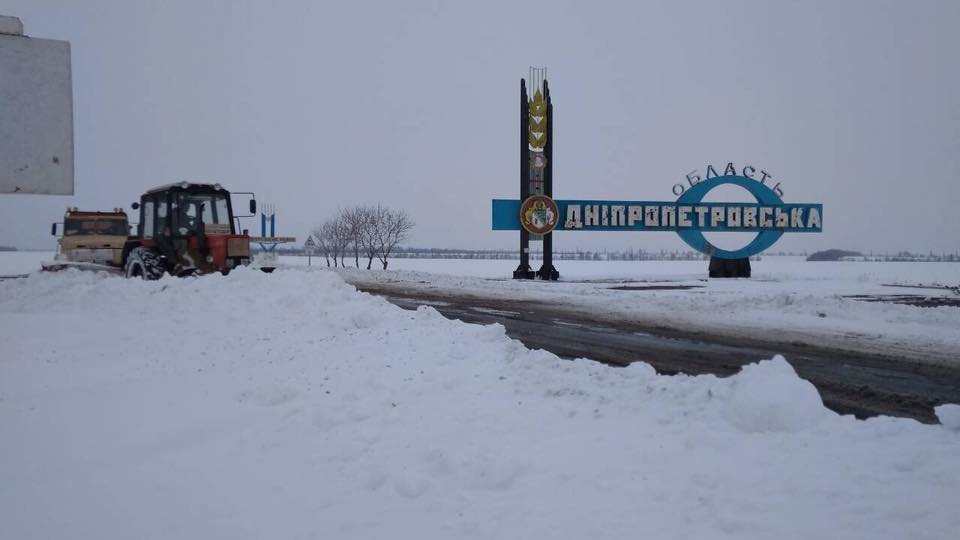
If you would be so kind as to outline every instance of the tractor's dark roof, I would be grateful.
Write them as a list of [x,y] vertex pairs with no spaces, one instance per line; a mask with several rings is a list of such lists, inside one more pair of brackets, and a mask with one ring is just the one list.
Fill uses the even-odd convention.
[[153,193],[169,191],[201,191],[205,192],[214,191],[226,191],[217,184],[203,183],[177,182],[156,187],[147,191],[148,194]]

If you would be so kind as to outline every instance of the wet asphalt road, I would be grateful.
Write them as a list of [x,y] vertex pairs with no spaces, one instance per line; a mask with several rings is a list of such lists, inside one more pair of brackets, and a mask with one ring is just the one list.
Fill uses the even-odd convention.
[[783,344],[774,349],[765,344],[643,326],[627,321],[610,322],[582,318],[541,305],[505,300],[462,298],[419,291],[360,285],[361,290],[386,297],[391,302],[405,309],[415,309],[420,305],[430,305],[448,318],[481,324],[501,323],[510,337],[520,340],[528,347],[545,349],[565,358],[589,358],[614,366],[624,366],[636,361],[648,362],[661,374],[713,374],[727,376],[738,372],[742,365],[783,354],[801,377],[812,382],[818,389],[827,407],[844,414],[853,414],[861,418],[878,415],[909,417],[928,423],[937,422],[932,407],[944,403],[960,403],[960,370],[941,367],[893,357],[822,350],[796,344]]

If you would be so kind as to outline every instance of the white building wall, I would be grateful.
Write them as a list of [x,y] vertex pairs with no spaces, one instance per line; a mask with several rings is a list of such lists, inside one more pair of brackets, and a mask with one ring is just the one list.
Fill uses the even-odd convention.
[[72,195],[74,191],[73,110],[70,44],[65,41],[32,38],[22,35],[23,27],[18,18],[0,16],[0,193],[24,193]]

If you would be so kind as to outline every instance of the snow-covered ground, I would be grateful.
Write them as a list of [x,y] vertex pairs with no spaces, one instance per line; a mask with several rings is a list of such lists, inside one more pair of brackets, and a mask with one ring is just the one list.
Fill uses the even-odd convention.
[[[752,261],[753,281],[791,281],[803,284],[808,282],[831,283],[842,293],[850,283],[867,284],[945,285],[960,286],[960,263],[896,262],[806,262],[803,257],[789,256],[765,256],[759,261]],[[561,272],[562,281],[595,280],[701,280],[707,278],[707,261],[565,261],[554,262]],[[422,272],[449,276],[508,279],[519,262],[515,260],[420,259],[390,259],[390,271]],[[40,270],[40,262],[54,259],[55,251],[26,251],[22,252],[0,252],[0,276],[29,273]],[[280,261],[287,266],[306,266],[308,258],[295,256],[281,256]],[[323,257],[313,256],[312,265],[318,269],[326,266]],[[541,262],[532,260],[533,267],[538,268]],[[373,269],[379,268],[379,263],[374,259]],[[353,265],[353,260],[346,260],[348,267]],[[366,261],[361,259],[361,266],[365,267]]]
[[269,275],[243,268],[229,275],[147,282],[73,271],[0,281],[0,537],[7,538],[682,538],[955,538],[960,526],[960,416],[954,408],[940,408],[944,426],[886,417],[860,421],[825,410],[814,387],[797,377],[785,359],[761,359],[732,378],[658,376],[646,363],[616,369],[584,360],[569,362],[506,338],[502,326],[475,326],[445,319],[429,307],[407,312],[345,284],[337,273],[288,268]]
[[[705,261],[557,261],[563,279],[560,283],[518,282],[509,278],[518,261],[402,259],[391,260],[390,271],[345,269],[342,273],[350,283],[449,294],[467,294],[490,298],[546,302],[571,311],[678,330],[707,333],[735,339],[750,339],[772,344],[788,342],[849,351],[862,351],[939,364],[960,362],[960,307],[926,308],[882,302],[866,302],[849,297],[856,295],[881,296],[900,294],[958,298],[958,293],[942,287],[960,287],[960,263],[807,262],[801,257],[768,256],[752,263],[754,277],[749,280],[708,280]],[[31,252],[23,253],[0,253],[0,275],[23,274],[39,267],[39,261],[52,259],[52,253]],[[625,291],[610,288],[621,285],[688,285],[694,289]],[[281,264],[295,268],[306,264],[306,257],[281,257]],[[327,267],[322,257],[313,257],[314,270]]]
[[[890,262],[808,262],[801,256],[765,256],[759,261],[751,261],[754,280],[777,280],[894,283],[933,285],[944,284],[960,285],[960,263]],[[554,263],[561,274],[562,281],[591,279],[647,280],[670,279],[707,279],[707,261],[573,261],[561,260]],[[463,276],[496,279],[508,279],[518,264],[517,260],[421,259],[390,259],[389,269],[455,276]],[[303,266],[307,264],[307,257],[283,256],[280,261],[290,266]],[[327,267],[323,257],[313,256],[312,266]],[[537,260],[530,263],[537,270],[542,261]],[[347,259],[348,267],[354,267],[354,260]],[[375,258],[372,269],[380,266]],[[365,268],[367,261],[361,260],[361,266]]]
[[17,251],[15,252],[0,252],[0,277],[4,276],[21,275],[32,273],[40,270],[42,262],[53,260],[56,252],[36,251]]
[[[776,343],[790,342],[837,349],[880,353],[934,363],[960,362],[960,307],[927,308],[883,302],[866,302],[849,297],[856,295],[911,295],[957,298],[957,293],[943,286],[960,287],[960,263],[807,262],[801,257],[766,257],[754,263],[752,280],[707,279],[705,261],[588,262],[584,261],[557,261],[563,280],[553,283],[508,280],[516,261],[489,261],[396,259],[388,271],[347,269],[340,272],[352,283],[441,294],[472,295],[488,298],[542,302],[589,316],[635,321],[654,326]],[[640,286],[659,285],[695,287],[683,290],[616,290],[612,286]],[[294,266],[303,264],[302,257],[285,257],[282,262]]]

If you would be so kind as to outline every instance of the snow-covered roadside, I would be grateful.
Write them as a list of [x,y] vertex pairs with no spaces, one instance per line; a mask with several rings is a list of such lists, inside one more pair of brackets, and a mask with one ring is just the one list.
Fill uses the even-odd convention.
[[42,262],[53,260],[56,253],[51,251],[15,251],[11,252],[0,252],[0,278],[14,276],[29,274],[40,270]]
[[[955,286],[960,285],[960,263],[905,262],[807,262],[803,256],[764,256],[759,261],[751,261],[754,281],[777,280],[793,280],[829,283],[842,287],[847,283],[890,283],[916,285],[949,284]],[[702,260],[686,261],[649,260],[645,261],[586,261],[563,260],[554,262],[561,273],[561,281],[604,280],[647,280],[706,279],[708,262]],[[517,260],[463,259],[392,259],[389,266],[391,271],[412,271],[446,275],[498,279],[509,279],[518,264]],[[281,263],[290,266],[307,266],[307,256],[280,256]],[[311,263],[315,268],[327,267],[323,257],[314,256]],[[354,265],[354,260],[348,257],[345,261],[348,267]],[[539,268],[541,261],[531,260],[533,268]],[[373,268],[380,268],[375,259]],[[359,262],[365,267],[366,259]]]
[[564,281],[552,283],[491,279],[410,271],[369,271],[346,268],[338,271],[354,285],[384,287],[394,291],[413,290],[438,295],[459,295],[546,303],[562,310],[591,317],[634,321],[645,325],[771,343],[800,343],[812,346],[889,355],[934,363],[960,362],[960,307],[925,308],[881,302],[862,302],[846,296],[863,295],[917,294],[935,296],[956,296],[949,290],[888,287],[887,283],[928,283],[952,279],[954,271],[960,284],[960,266],[954,263],[920,268],[934,270],[927,276],[915,275],[912,281],[894,274],[868,270],[887,270],[875,264],[863,267],[867,273],[850,272],[850,267],[796,261],[795,270],[779,268],[771,272],[757,272],[752,280],[712,280],[676,272],[618,277],[628,285],[694,286],[686,290],[618,290],[611,288],[625,284],[601,279]]
[[5,538],[630,538],[953,538],[960,525],[955,503],[960,492],[960,432],[892,417],[858,421],[824,409],[815,390],[779,358],[751,366],[733,378],[658,376],[645,363],[615,369],[587,361],[565,361],[506,338],[500,325],[484,327],[446,320],[429,307],[411,313],[354,290],[333,273],[280,270],[271,275],[243,269],[226,276],[144,282],[71,271],[0,282],[0,433],[0,521]]
[[[547,302],[560,308],[597,317],[628,319],[647,325],[722,336],[733,340],[750,339],[772,344],[793,342],[845,351],[885,354],[933,363],[960,362],[960,307],[924,308],[886,303],[868,303],[844,297],[854,295],[914,294],[936,296],[957,296],[948,290],[889,287],[885,285],[960,285],[960,263],[807,263],[800,257],[766,256],[754,263],[754,280],[706,280],[704,261],[563,261],[563,283],[515,282],[507,278],[516,261],[396,259],[388,272],[345,270],[343,275],[353,283],[426,290],[432,293],[477,295],[491,298]],[[34,252],[0,253],[0,275],[21,274],[39,269],[39,261],[52,258],[52,253]],[[641,281],[647,284],[692,285],[699,288],[689,290],[627,291],[609,290],[615,284],[604,281]],[[280,261],[289,267],[306,265],[306,257],[284,257]],[[313,257],[314,271],[325,267],[322,257]]]

